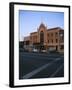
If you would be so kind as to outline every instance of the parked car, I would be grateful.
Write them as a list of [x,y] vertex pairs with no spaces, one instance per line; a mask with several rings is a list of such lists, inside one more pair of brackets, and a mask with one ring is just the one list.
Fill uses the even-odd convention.
[[51,50],[51,51],[48,52],[50,53],[59,53],[59,52],[55,50]]
[[41,50],[41,52],[46,53],[48,51],[44,50]]
[[38,49],[34,49],[31,51],[35,52],[39,52]]

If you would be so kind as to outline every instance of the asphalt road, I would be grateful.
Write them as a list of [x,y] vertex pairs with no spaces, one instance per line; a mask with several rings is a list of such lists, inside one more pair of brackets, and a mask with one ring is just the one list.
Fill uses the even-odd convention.
[[52,54],[40,53],[34,53],[24,52],[20,52],[19,55],[19,79],[28,79],[43,78],[51,78],[56,77],[54,78],[59,77],[64,77],[64,55],[62,54],[56,54],[58,53],[54,54],[56,53]]

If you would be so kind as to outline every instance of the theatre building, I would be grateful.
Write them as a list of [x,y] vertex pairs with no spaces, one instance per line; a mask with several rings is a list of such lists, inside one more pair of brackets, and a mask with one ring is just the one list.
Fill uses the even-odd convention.
[[45,50],[47,52],[51,51],[64,52],[64,30],[62,28],[58,27],[50,28],[50,29],[42,23],[41,23],[39,27],[37,28],[36,32],[31,32],[29,36],[25,37],[24,38],[24,48],[30,51],[33,51],[33,49],[37,49],[39,51]]

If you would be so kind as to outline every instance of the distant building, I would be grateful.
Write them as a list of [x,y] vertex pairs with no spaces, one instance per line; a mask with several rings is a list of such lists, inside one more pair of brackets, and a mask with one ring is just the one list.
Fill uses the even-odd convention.
[[24,41],[19,41],[19,48],[23,48],[24,46]]
[[64,30],[62,28],[58,27],[48,29],[42,22],[36,32],[32,32],[31,31],[30,36],[24,37],[24,48],[30,50],[28,51],[32,51],[34,48],[41,51],[41,50],[52,51],[54,50],[59,52],[63,52],[64,50]]

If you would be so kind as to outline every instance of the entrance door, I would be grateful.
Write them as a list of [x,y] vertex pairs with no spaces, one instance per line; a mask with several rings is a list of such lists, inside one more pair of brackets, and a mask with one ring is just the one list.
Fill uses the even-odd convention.
[[44,44],[43,46],[44,42],[44,32],[42,30],[40,33],[40,50],[43,50],[44,48]]
[[40,43],[43,44],[44,42],[44,32],[42,30],[40,33]]

